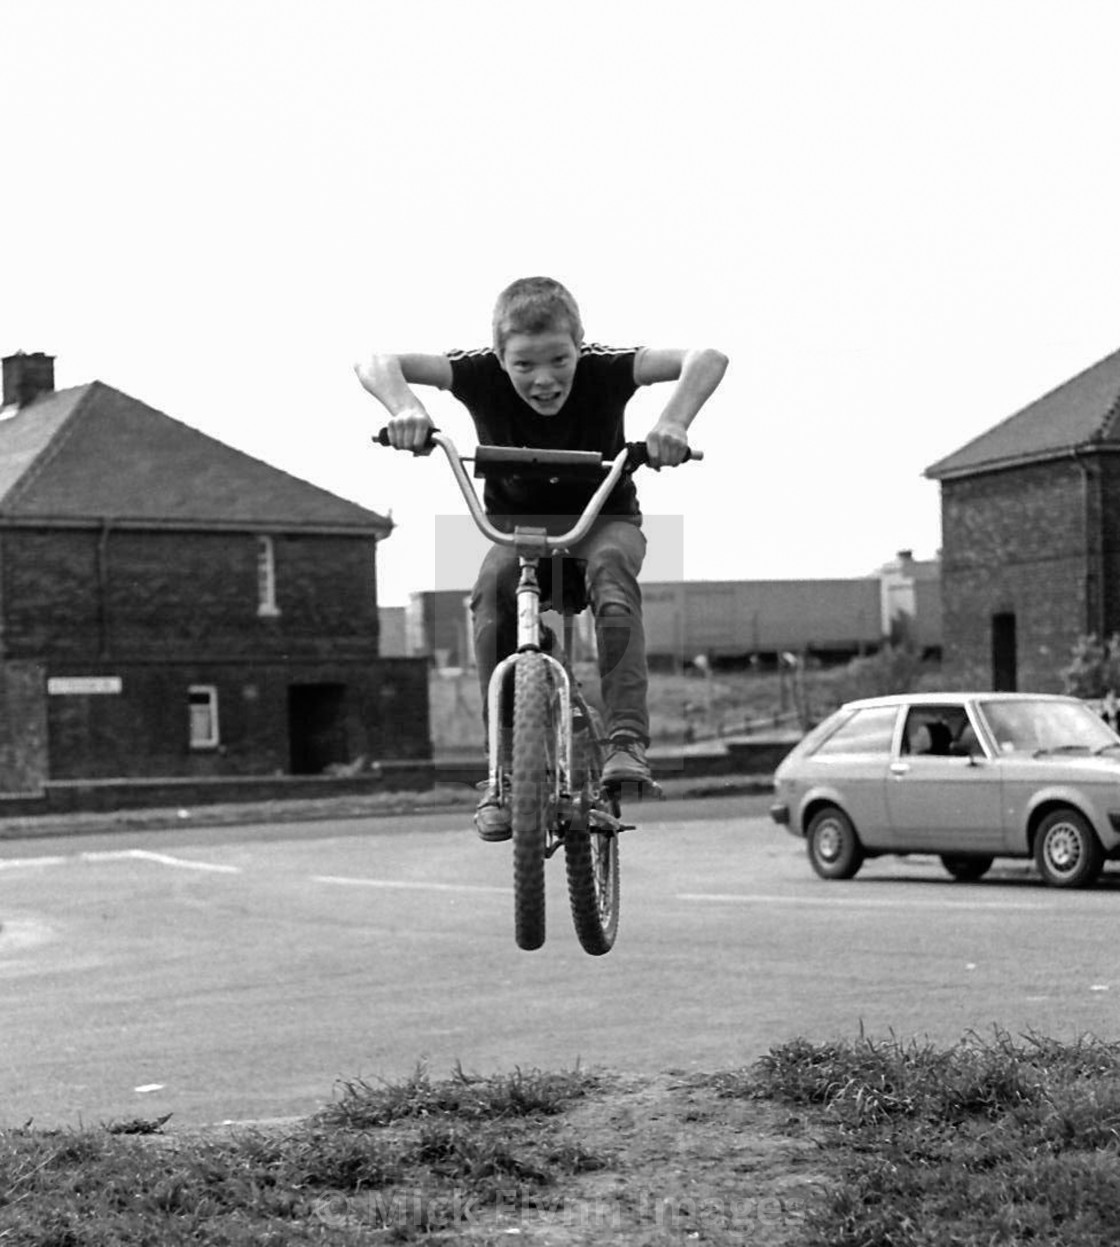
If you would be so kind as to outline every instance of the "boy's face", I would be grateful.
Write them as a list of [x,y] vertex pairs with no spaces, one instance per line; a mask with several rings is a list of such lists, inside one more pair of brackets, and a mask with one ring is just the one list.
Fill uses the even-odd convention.
[[568,330],[551,330],[538,333],[517,333],[509,336],[500,361],[520,398],[538,415],[553,416],[559,413],[571,390],[580,353]]

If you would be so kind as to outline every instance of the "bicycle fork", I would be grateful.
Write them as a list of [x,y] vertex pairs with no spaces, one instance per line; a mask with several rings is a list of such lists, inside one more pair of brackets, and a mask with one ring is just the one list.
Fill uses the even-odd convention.
[[[501,710],[507,685],[511,703],[515,697],[516,666],[525,653],[539,653],[550,669],[558,696],[558,712],[552,726],[556,743],[556,771],[552,778],[551,805],[556,810],[572,792],[571,682],[565,665],[550,655],[540,651],[540,594],[536,558],[522,555],[520,559],[520,577],[517,592],[517,650],[499,662],[491,677],[487,692],[488,739],[488,783],[491,792],[500,796],[502,792],[502,734],[509,729],[503,727]],[[513,756],[511,739],[509,754]]]

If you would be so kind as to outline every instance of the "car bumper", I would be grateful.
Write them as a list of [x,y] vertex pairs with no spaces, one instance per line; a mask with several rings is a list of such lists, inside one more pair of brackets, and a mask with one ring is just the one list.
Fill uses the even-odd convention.
[[790,810],[788,805],[783,802],[775,802],[769,808],[769,812],[770,816],[775,823],[784,826],[788,826],[790,822]]

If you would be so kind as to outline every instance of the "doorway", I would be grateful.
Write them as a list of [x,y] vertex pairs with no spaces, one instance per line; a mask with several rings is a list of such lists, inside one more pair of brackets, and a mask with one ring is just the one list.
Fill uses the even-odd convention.
[[1013,612],[1001,612],[992,616],[992,682],[993,690],[999,692],[1014,692],[1017,688],[1017,660],[1016,617]]
[[346,725],[346,685],[337,683],[294,684],[288,688],[288,715],[291,773],[299,775],[321,774],[333,764],[344,764],[350,761]]

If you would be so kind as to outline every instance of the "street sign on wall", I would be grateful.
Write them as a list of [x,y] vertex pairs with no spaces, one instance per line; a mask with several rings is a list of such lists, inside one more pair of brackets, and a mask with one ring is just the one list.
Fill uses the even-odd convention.
[[49,677],[47,683],[47,691],[49,695],[91,695],[120,694],[122,690],[122,680],[120,676],[69,676],[65,677]]

